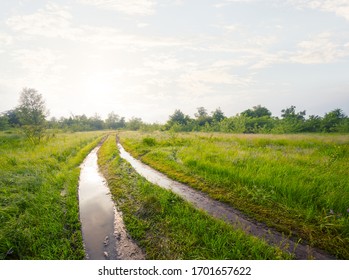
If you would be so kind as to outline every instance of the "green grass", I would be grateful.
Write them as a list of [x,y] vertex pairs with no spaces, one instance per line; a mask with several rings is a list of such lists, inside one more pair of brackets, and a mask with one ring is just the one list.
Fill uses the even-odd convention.
[[173,178],[208,193],[211,197],[228,203],[255,218],[287,234],[291,234],[306,240],[312,245],[326,250],[340,258],[349,259],[349,160],[349,135],[233,135],[229,134],[187,133],[178,134],[163,133],[144,134],[140,133],[124,132],[119,135],[125,148],[141,160]]
[[79,173],[79,165],[88,153],[100,140],[102,133],[59,133],[48,141],[35,146],[31,145],[24,137],[13,133],[0,133],[0,140],[0,259],[84,259],[84,252],[80,227],[77,193]]
[[[247,235],[240,230],[234,230],[230,225],[210,217],[201,211],[195,209],[181,198],[173,193],[150,183],[135,172],[129,164],[120,158],[116,144],[115,135],[110,135],[99,151],[99,164],[111,190],[114,200],[123,213],[126,228],[130,234],[139,244],[145,250],[147,259],[288,259],[292,257],[282,252],[279,248],[272,247],[257,238]],[[146,140],[145,144],[154,145],[153,141]]]

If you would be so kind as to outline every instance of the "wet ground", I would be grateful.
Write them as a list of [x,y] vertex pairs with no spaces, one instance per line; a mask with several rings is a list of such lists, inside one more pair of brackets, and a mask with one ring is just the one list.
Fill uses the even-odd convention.
[[120,156],[129,162],[135,170],[149,181],[159,186],[170,190],[179,195],[199,209],[203,210],[212,216],[225,221],[231,224],[236,228],[241,229],[250,234],[266,240],[269,244],[278,246],[294,255],[296,259],[334,259],[334,257],[318,249],[309,246],[305,244],[301,244],[284,236],[284,235],[272,229],[261,223],[251,220],[242,213],[228,205],[210,198],[205,194],[190,187],[175,181],[139,161],[134,158],[118,143],[118,147],[120,152]]
[[82,232],[86,255],[86,259],[98,260],[111,259],[144,259],[144,255],[141,249],[133,241],[128,235],[123,224],[122,214],[117,210],[111,197],[109,189],[104,178],[99,171],[97,161],[98,146],[87,156],[81,166],[81,170],[79,184],[79,203],[80,219],[82,227]]

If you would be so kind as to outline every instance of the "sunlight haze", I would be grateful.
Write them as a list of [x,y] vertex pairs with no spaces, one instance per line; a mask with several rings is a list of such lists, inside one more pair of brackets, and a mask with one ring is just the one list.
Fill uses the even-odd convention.
[[349,0],[287,0],[283,1],[233,0],[214,0],[210,1],[188,0],[113,0],[33,1],[25,0],[19,1],[1,0],[0,15],[0,112],[9,110],[17,106],[20,92],[25,87],[34,88],[43,95],[51,117],[57,117],[84,114],[91,116],[97,114],[104,118],[112,111],[126,118],[139,117],[146,122],[165,122],[175,109],[180,109],[186,114],[193,116],[199,106],[204,106],[209,113],[219,107],[228,117],[259,104],[266,107],[277,117],[284,108],[294,105],[300,110],[306,110],[307,115],[322,115],[339,107],[349,115]]

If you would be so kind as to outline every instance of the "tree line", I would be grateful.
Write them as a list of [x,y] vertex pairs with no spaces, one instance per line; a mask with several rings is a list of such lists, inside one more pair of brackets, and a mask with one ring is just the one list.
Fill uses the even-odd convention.
[[349,117],[345,115],[341,109],[335,109],[327,113],[323,117],[316,115],[311,115],[306,118],[306,111],[296,111],[295,105],[281,110],[281,117],[272,116],[271,111],[264,106],[258,105],[228,118],[219,107],[209,114],[206,108],[199,106],[193,118],[185,114],[177,108],[165,124],[151,124],[143,122],[141,118],[133,117],[127,121],[114,112],[109,113],[106,119],[103,120],[100,116],[96,114],[90,118],[85,115],[72,115],[68,117],[62,117],[58,119],[54,117],[48,120],[49,113],[47,109],[42,95],[32,88],[24,88],[20,94],[19,105],[13,109],[0,114],[0,130],[7,130],[13,128],[19,128],[33,144],[39,143],[46,134],[47,129],[56,129],[74,131],[88,131],[109,129],[113,130],[117,129],[140,130],[151,131],[155,130],[186,131],[222,132],[233,133],[306,133],[310,132],[331,133],[349,133]]
[[273,116],[270,110],[263,106],[257,105],[231,117],[226,117],[220,108],[218,108],[210,114],[204,107],[197,107],[197,113],[194,114],[195,118],[185,115],[182,111],[177,109],[170,117],[164,127],[168,130],[181,131],[195,131],[245,133],[306,133],[310,132],[325,133],[337,132],[338,133],[345,133],[349,132],[349,119],[341,109],[335,109],[327,113],[323,117],[316,115],[311,115],[306,118],[306,111],[296,111],[296,106],[291,106],[281,110],[281,117]]

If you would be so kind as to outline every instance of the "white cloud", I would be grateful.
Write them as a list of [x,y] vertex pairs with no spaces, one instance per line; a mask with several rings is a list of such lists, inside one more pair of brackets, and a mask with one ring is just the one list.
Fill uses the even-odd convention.
[[137,27],[140,28],[144,28],[148,26],[149,26],[149,24],[144,22],[139,22],[138,24],[137,22]]
[[288,61],[284,58],[289,54],[288,52],[280,51],[281,52],[274,53],[270,53],[264,52],[266,53],[261,53],[255,61],[250,67],[250,69],[262,69],[270,66],[274,64],[278,64],[281,63],[286,62]]
[[102,27],[84,26],[80,28],[82,36],[75,39],[85,43],[89,46],[94,45],[95,49],[108,50],[122,50],[126,52],[144,52],[150,50],[154,50],[154,48],[173,48],[184,47],[191,43],[183,39],[175,37],[157,36],[145,36],[136,34],[128,33],[122,31],[114,28],[108,27]]
[[49,49],[40,48],[35,50],[22,49],[16,50],[11,53],[14,62],[18,65],[22,73],[19,77],[21,78],[10,78],[11,81],[16,80],[16,84],[23,86],[27,85],[26,86],[42,88],[43,87],[47,89],[51,86],[56,86],[60,84],[63,76],[62,75],[66,68],[60,61],[63,55],[57,51],[53,51]]
[[296,46],[294,50],[281,50],[276,52],[262,51],[253,58],[256,62],[249,69],[261,69],[276,64],[294,63],[305,64],[320,64],[333,63],[338,61],[342,58],[349,56],[349,48],[345,44],[339,43],[335,43],[335,39],[332,34],[324,32],[306,40],[299,42]]
[[40,9],[35,13],[28,15],[18,15],[10,17],[6,22],[8,26],[14,30],[14,31],[21,32],[27,35],[43,36],[52,38],[56,37],[67,38],[72,39],[79,35],[79,30],[71,28],[71,22],[72,16],[67,8],[61,7],[52,3],[48,3],[50,4],[46,4],[45,8]]
[[331,33],[321,33],[313,38],[303,41],[298,44],[298,50],[294,54],[290,56],[290,61],[305,64],[309,64],[330,63],[335,62],[341,58],[349,55],[349,50],[345,46],[345,44],[342,45],[333,43],[331,40]]
[[0,44],[1,46],[8,45],[12,44],[13,42],[13,37],[8,34],[4,33],[1,32],[0,35]]
[[221,8],[225,6],[230,4],[231,3],[236,3],[241,2],[245,3],[258,2],[258,0],[223,0],[222,2],[215,4],[214,3],[214,7],[219,8]]
[[180,86],[184,88],[188,93],[199,96],[202,96],[209,93],[216,92],[216,90],[213,90],[215,86],[232,85],[239,87],[245,87],[250,85],[253,83],[253,79],[251,77],[247,76],[244,77],[230,74],[228,70],[223,68],[208,67],[207,69],[201,69],[199,68],[188,71],[179,77],[179,82]]
[[147,58],[146,58],[144,62],[144,66],[147,68],[151,68],[157,71],[172,71],[177,70],[183,67],[183,65],[175,58],[171,56],[165,55],[159,55],[157,56],[153,55]]
[[16,50],[12,53],[13,59],[20,64],[23,69],[29,70],[35,72],[44,72],[48,70],[48,68],[57,70],[56,66],[58,66],[57,62],[58,62],[62,55],[58,52],[55,52],[49,49],[40,48],[36,50],[32,50],[24,49]]
[[80,3],[91,5],[95,6],[102,9],[112,10],[124,13],[130,15],[151,15],[155,13],[155,1],[153,0],[126,0],[128,1],[122,0],[79,0]]
[[[73,17],[70,13],[68,8],[59,6],[55,4],[50,3],[45,6],[34,13],[26,15],[18,15],[10,17],[6,22],[11,29],[22,36],[17,35],[17,40],[22,40],[27,41],[39,37],[55,38],[73,41],[83,43],[87,47],[93,47],[94,51],[99,50],[124,50],[129,52],[136,51],[144,51],[153,48],[161,48],[186,46],[188,42],[179,38],[162,36],[145,36],[136,34],[128,33],[116,28],[107,26],[73,25]],[[10,43],[12,39],[12,37],[0,34],[0,42]],[[147,24],[140,24],[139,27],[145,27]]]
[[349,0],[297,0],[289,0],[289,2],[299,8],[308,8],[322,10],[320,11],[332,12],[339,16],[343,17],[347,20],[349,20]]

